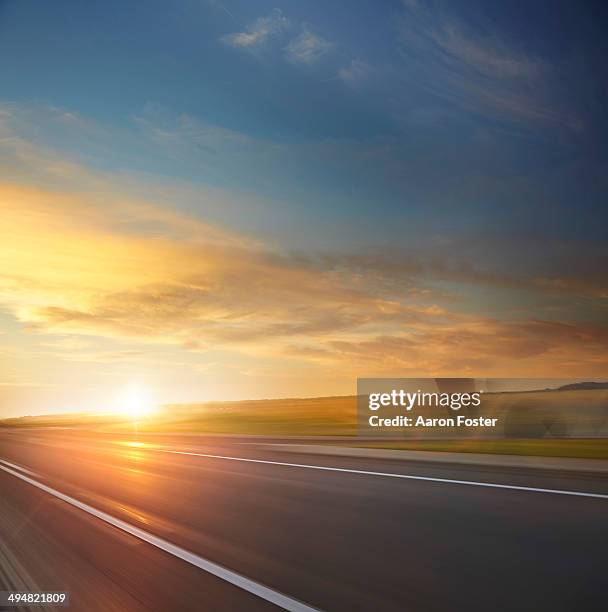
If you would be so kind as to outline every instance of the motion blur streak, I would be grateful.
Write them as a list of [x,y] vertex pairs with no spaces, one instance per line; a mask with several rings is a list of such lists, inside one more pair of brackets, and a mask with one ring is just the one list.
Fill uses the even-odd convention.
[[235,573],[223,567],[213,563],[175,545],[94,508],[41,483],[4,466],[0,465],[0,469],[90,514],[195,566],[223,579],[280,607],[291,612],[314,612],[315,609]]
[[[0,581],[43,589],[70,591],[70,608],[76,612],[115,612],[232,610],[240,612],[277,609],[277,605],[167,552],[168,545],[260,585],[321,610],[357,612],[370,610],[432,612],[459,610],[486,612],[489,608],[542,610],[603,609],[608,551],[602,537],[606,529],[606,499],[568,495],[553,495],[438,482],[434,480],[453,480],[608,495],[607,473],[570,469],[554,470],[383,459],[289,453],[274,444],[285,440],[255,438],[263,447],[245,444],[243,438],[177,434],[131,435],[80,430],[0,429],[0,458],[41,474],[34,479],[7,466],[0,473]],[[92,509],[96,514],[87,512],[31,482],[32,481]],[[179,449],[195,455],[151,452],[148,447]],[[201,459],[195,453],[252,460]],[[377,477],[399,471],[415,478]],[[292,462],[328,469],[294,469]]]
[[427,481],[441,483],[466,485],[523,491],[566,495],[570,495],[603,499],[608,499],[608,495],[593,493],[521,486],[493,483],[418,476],[394,473],[340,468],[305,464],[271,461],[238,457],[233,457],[181,451],[167,450],[160,451],[174,454],[195,456],[227,460],[268,464],[291,467],[357,474],[375,476]]

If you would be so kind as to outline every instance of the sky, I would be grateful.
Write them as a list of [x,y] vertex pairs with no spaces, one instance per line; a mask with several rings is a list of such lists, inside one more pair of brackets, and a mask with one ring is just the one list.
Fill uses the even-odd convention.
[[387,0],[328,2],[200,0],[102,2],[0,0],[0,416],[83,410],[110,410],[126,387],[139,384],[158,403],[356,393],[356,376],[608,377],[608,227],[607,8],[605,3]]

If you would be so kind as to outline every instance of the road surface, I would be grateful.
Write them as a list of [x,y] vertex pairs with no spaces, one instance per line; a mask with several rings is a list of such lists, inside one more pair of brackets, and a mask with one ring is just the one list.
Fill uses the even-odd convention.
[[608,565],[608,482],[606,475],[358,458],[317,456],[258,449],[237,439],[190,436],[130,436],[66,430],[0,430],[0,589],[70,591],[70,611],[157,611],[342,610],[465,611],[510,610],[606,610],[606,573]]

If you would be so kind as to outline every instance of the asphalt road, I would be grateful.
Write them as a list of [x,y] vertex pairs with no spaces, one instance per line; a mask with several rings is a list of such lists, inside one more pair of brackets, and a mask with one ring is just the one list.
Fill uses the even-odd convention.
[[[184,436],[123,436],[63,430],[0,430],[0,535],[0,589],[70,591],[70,611],[236,611],[285,609],[442,611],[463,610],[600,610],[607,609],[608,525],[607,475],[355,458],[313,456],[257,449],[238,440]],[[422,477],[430,480],[392,477],[388,474]],[[510,485],[522,488],[503,488],[478,484]]]

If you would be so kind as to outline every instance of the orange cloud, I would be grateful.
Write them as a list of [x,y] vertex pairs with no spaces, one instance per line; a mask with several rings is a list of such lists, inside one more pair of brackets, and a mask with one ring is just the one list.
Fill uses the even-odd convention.
[[[5,221],[0,228],[0,253],[3,263],[1,300],[21,322],[40,333],[84,334],[129,339],[144,343],[172,344],[187,348],[229,347],[258,354],[282,355],[355,374],[446,374],[467,373],[504,375],[589,374],[602,371],[608,342],[606,330],[601,326],[535,321],[501,321],[478,315],[460,313],[436,302],[445,296],[415,285],[420,270],[417,264],[382,271],[382,259],[367,262],[359,257],[317,260],[276,253],[249,238],[224,231],[145,202],[119,198],[107,201],[102,208],[98,197],[5,184],[0,185],[0,211]],[[400,271],[408,271],[401,282],[386,283]]]
[[[189,341],[224,343],[246,343],[285,336],[330,334],[370,324],[381,325],[408,323],[430,316],[440,317],[444,312],[377,297],[368,287],[354,287],[347,275],[318,270],[263,248],[246,237],[222,232],[196,220],[171,215],[151,205],[120,200],[119,205],[108,203],[101,213],[98,202],[86,197],[2,184],[0,188],[0,202],[5,223],[0,230],[0,251],[4,263],[2,300],[12,308],[20,320],[40,330],[137,337],[146,340],[183,343]],[[144,218],[143,228],[136,230],[138,220]]]
[[[585,275],[576,270],[559,278],[514,278],[495,270],[480,269],[447,253],[395,253],[380,249],[374,253],[286,253],[243,234],[223,229],[173,209],[169,188],[153,202],[140,194],[149,191],[130,178],[95,172],[19,136],[29,120],[12,109],[0,108],[0,262],[0,302],[25,328],[39,333],[92,337],[90,349],[56,348],[54,355],[65,353],[66,358],[105,363],[137,359],[156,344],[193,352],[223,349],[274,359],[271,376],[280,377],[288,370],[309,366],[315,379],[325,376],[328,393],[335,376],[425,374],[442,375],[601,375],[606,373],[606,327],[578,321],[571,296],[582,296],[595,307],[607,297],[603,259]],[[510,308],[501,318],[489,316],[471,296],[470,287],[562,296],[561,322],[532,320]],[[82,131],[99,129],[76,116],[60,114],[57,119]],[[95,347],[95,338],[113,338],[132,343],[130,347]],[[199,198],[216,198],[224,205],[220,195],[200,189]]]

